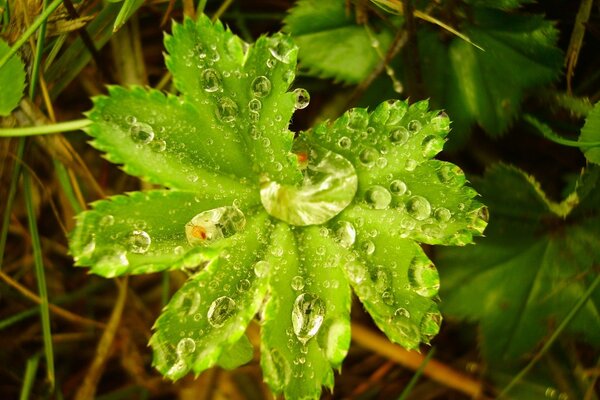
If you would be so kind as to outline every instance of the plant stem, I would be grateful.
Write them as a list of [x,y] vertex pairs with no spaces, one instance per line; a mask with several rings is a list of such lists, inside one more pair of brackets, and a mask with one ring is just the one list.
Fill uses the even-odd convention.
[[59,123],[48,125],[14,128],[10,128],[0,129],[0,137],[21,137],[26,136],[50,134],[63,132],[80,130],[90,125],[92,123],[87,119],[81,119]]
[[0,68],[2,68],[6,63],[19,49],[35,32],[44,22],[49,16],[53,12],[62,4],[62,0],[54,0],[42,13],[38,18],[21,36],[13,45],[5,56],[0,59]]

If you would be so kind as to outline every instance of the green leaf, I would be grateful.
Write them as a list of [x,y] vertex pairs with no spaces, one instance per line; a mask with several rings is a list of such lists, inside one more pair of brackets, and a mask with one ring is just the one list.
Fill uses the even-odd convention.
[[263,312],[261,360],[265,380],[275,393],[284,393],[286,398],[320,398],[321,384],[331,389],[334,383],[333,368],[338,368],[346,354],[350,341],[350,292],[347,280],[339,266],[341,261],[338,245],[323,234],[319,228],[314,226],[295,231],[280,223],[274,230],[271,253],[274,258],[271,262],[272,272],[269,279],[269,291],[271,295]]
[[219,359],[225,348],[233,345],[241,339],[248,324],[258,310],[266,293],[267,281],[256,275],[252,267],[256,263],[262,260],[267,243],[269,222],[265,213],[259,213],[250,218],[244,231],[233,237],[231,246],[185,283],[172,298],[155,324],[155,332],[150,341],[154,351],[153,365],[164,375],[173,380],[180,379],[191,370],[197,374],[214,365]]
[[[514,359],[529,351],[548,334],[549,329],[564,318],[595,275],[593,268],[600,260],[600,253],[596,238],[600,233],[600,221],[593,207],[598,205],[598,179],[600,172],[598,168],[590,169],[581,177],[576,191],[559,204],[549,200],[534,179],[516,168],[500,165],[489,170],[477,186],[485,198],[493,217],[486,233],[487,238],[480,241],[477,246],[462,250],[444,249],[439,252],[438,263],[444,284],[444,310],[449,314],[480,322],[482,349],[486,359],[500,363]],[[592,342],[599,341],[600,321],[596,297],[590,300],[574,319],[568,329],[572,332],[579,332]]]
[[[2,91],[0,93],[0,116],[8,116],[18,104],[22,96],[25,85],[25,76],[24,65],[20,58],[15,55],[2,67],[0,69],[0,87],[2,87]],[[0,59],[9,52],[10,48],[6,42],[0,39]]]
[[213,254],[210,247],[194,246],[186,236],[186,226],[194,217],[202,212],[220,207],[230,207],[234,204],[247,210],[258,203],[255,193],[240,189],[233,191],[223,191],[216,187],[211,187],[200,195],[190,192],[159,190],[144,192],[135,192],[126,196],[120,195],[93,204],[95,209],[78,214],[76,227],[70,237],[70,251],[79,266],[90,266],[92,272],[107,277],[111,277],[128,273],[136,274],[153,272],[166,269],[187,268],[194,268]]
[[323,1],[311,0],[302,0],[297,2],[284,21],[284,29],[291,34],[300,49],[299,55],[301,66],[307,69],[310,75],[326,78],[330,78],[347,83],[359,83],[370,74],[381,59],[373,45],[375,41],[384,55],[392,40],[392,33],[388,30],[382,29],[369,35],[365,26],[357,25],[354,20],[354,16],[346,12],[345,2],[327,0]]
[[[296,166],[296,159],[290,153],[294,134],[287,129],[296,104],[296,94],[287,91],[295,75],[297,48],[287,36],[279,34],[269,37],[261,37],[251,47],[218,22],[214,24],[203,14],[196,23],[188,19],[183,25],[173,24],[173,36],[165,37],[165,45],[169,53],[166,57],[167,66],[174,76],[175,87],[183,93],[183,98],[194,105],[200,119],[213,128],[214,133],[222,136],[230,142],[228,147],[238,147],[238,152],[242,150],[249,154],[257,173],[266,174],[283,182],[294,183],[300,179]],[[252,172],[252,168],[239,165],[240,169]]]
[[536,15],[521,15],[483,8],[473,8],[473,23],[465,23],[459,30],[477,42],[485,51],[480,50],[457,38],[450,40],[447,45],[442,43],[433,30],[423,29],[419,36],[419,51],[423,58],[422,62],[424,82],[437,107],[444,107],[453,118],[455,130],[461,135],[466,135],[473,124],[477,123],[490,135],[499,136],[507,130],[515,117],[527,92],[533,89],[552,82],[560,72],[563,58],[561,52],[555,45],[558,33],[551,23]]
[[123,4],[118,14],[113,27],[113,32],[116,32],[122,25],[126,23],[129,18],[135,13],[139,7],[143,4],[144,0],[124,0]]
[[598,145],[600,141],[600,101],[594,105],[594,107],[588,115],[586,119],[585,124],[581,131],[579,142],[596,142],[597,145],[589,147],[582,147],[585,156],[588,161],[596,164],[600,164],[600,145]]
[[217,364],[222,368],[231,370],[236,368],[251,361],[253,357],[254,349],[246,334],[241,337],[241,338],[227,349],[222,352],[217,362]]

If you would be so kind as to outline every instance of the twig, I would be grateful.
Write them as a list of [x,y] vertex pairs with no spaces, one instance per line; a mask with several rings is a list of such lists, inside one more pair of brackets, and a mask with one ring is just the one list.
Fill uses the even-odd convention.
[[[416,371],[421,365],[425,358],[425,356],[413,351],[406,350],[390,342],[383,336],[375,333],[363,326],[356,324],[352,324],[352,338],[356,343],[385,357],[397,363]],[[482,383],[471,378],[459,372],[436,360],[430,360],[424,369],[423,374],[435,381],[466,394],[474,398],[478,398],[482,395],[483,389]]]

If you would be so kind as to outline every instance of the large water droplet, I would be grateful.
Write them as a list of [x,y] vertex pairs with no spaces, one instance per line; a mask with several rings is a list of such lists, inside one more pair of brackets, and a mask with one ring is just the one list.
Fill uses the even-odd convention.
[[422,146],[422,150],[423,156],[429,158],[434,156],[440,152],[443,149],[444,141],[442,138],[434,135],[429,135],[423,139]]
[[310,96],[307,90],[302,88],[298,88],[293,91],[293,94],[295,98],[295,109],[303,109],[307,107],[310,101]]
[[392,197],[389,191],[383,187],[378,185],[374,185],[367,190],[366,195],[366,200],[373,208],[378,209],[386,209],[391,202]]
[[293,225],[303,226],[321,224],[329,220],[338,214],[352,202],[358,185],[358,180],[354,168],[350,162],[340,155],[323,149],[310,151],[310,157],[304,173],[304,179],[300,186],[283,185],[277,182],[265,178],[261,184],[261,201],[264,207],[269,214]]
[[129,130],[130,136],[133,142],[137,144],[144,145],[150,143],[154,138],[155,134],[153,128],[149,125],[145,123],[139,122],[135,122],[131,124]]
[[442,320],[442,316],[435,306],[433,309],[429,311],[424,315],[420,325],[421,333],[424,342],[429,343],[432,338],[439,332]]
[[142,230],[134,230],[129,237],[127,241],[128,249],[131,253],[141,254],[146,253],[151,243],[151,238],[148,233]]
[[227,97],[223,97],[218,101],[217,106],[217,115],[220,120],[224,122],[230,122],[234,121],[238,113],[238,106],[234,101]]
[[212,302],[207,313],[207,317],[209,322],[213,327],[218,328],[224,325],[226,321],[234,315],[237,309],[237,306],[234,300],[227,296],[223,296],[218,298]]
[[390,318],[389,323],[390,332],[388,334],[390,335],[391,339],[397,342],[407,349],[413,349],[419,346],[421,335],[420,337],[419,327],[413,322],[411,320],[407,310],[403,308],[398,308]]
[[440,286],[439,275],[437,270],[433,264],[428,260],[416,258],[412,260],[408,270],[408,277],[410,285],[413,291],[422,296],[427,297],[431,297],[437,294]]
[[442,207],[439,208],[434,211],[434,216],[438,222],[446,222],[450,220],[452,216],[451,212],[446,208]]
[[419,220],[423,220],[429,217],[431,213],[431,206],[428,200],[421,196],[413,196],[407,201],[406,206],[407,211],[414,219]]
[[271,81],[265,76],[258,76],[252,81],[251,86],[252,91],[255,97],[265,97],[270,93],[271,89]]
[[365,147],[359,154],[359,159],[361,163],[367,166],[372,166],[379,157],[379,153],[376,149],[369,147]]
[[270,263],[266,261],[262,260],[257,262],[254,266],[254,271],[257,277],[261,278],[267,276],[271,267]]
[[188,337],[189,338],[182,338],[178,343],[176,348],[176,352],[179,357],[185,357],[193,353],[196,349],[196,343],[193,339]]
[[294,49],[293,45],[284,39],[280,39],[272,38],[273,41],[271,47],[270,45],[269,50],[272,56],[279,61],[288,64],[290,63],[292,54]]
[[314,294],[308,293],[302,293],[295,300],[292,312],[292,323],[294,332],[297,338],[304,344],[309,340],[316,335],[323,322],[326,309],[324,301]]
[[246,221],[244,214],[237,208],[232,206],[221,207],[205,211],[194,216],[192,220],[185,225],[185,231],[188,242],[192,245],[208,245],[217,240],[231,236],[239,232],[244,228]]
[[405,194],[407,190],[407,185],[402,181],[398,179],[391,181],[389,188],[390,188],[390,192],[395,195],[400,196]]
[[394,144],[401,145],[407,142],[407,141],[409,137],[409,133],[407,129],[403,127],[399,128],[391,131],[389,137],[390,141]]
[[361,284],[365,280],[366,276],[366,271],[363,265],[356,261],[349,261],[345,266],[346,271],[350,280],[357,284]]
[[354,227],[351,222],[345,221],[339,221],[335,227],[335,237],[337,242],[342,246],[346,248],[350,247],[354,244],[356,237],[356,231]]
[[217,72],[213,68],[209,68],[204,70],[202,74],[202,86],[206,92],[213,92],[217,91],[220,87],[221,81]]
[[416,133],[421,130],[422,126],[420,121],[416,120],[413,120],[409,122],[407,127],[409,132],[412,133]]
[[370,255],[374,253],[375,249],[375,245],[372,241],[368,240],[364,240],[366,241],[361,242],[360,246],[360,250],[366,254],[366,255]]

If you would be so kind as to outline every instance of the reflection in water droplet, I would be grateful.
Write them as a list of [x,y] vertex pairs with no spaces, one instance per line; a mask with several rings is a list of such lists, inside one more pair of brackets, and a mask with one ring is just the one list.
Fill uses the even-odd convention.
[[297,338],[304,344],[309,340],[316,335],[322,325],[326,309],[324,301],[314,294],[308,293],[302,293],[295,300],[292,312],[292,323],[294,332]]
[[354,227],[350,222],[346,221],[339,221],[335,227],[335,237],[337,242],[342,246],[346,248],[350,247],[354,244],[356,237],[356,231]]
[[368,166],[372,166],[374,163],[379,157],[379,153],[376,149],[369,147],[367,147],[362,150],[359,154],[359,159],[361,163]]
[[396,179],[391,182],[389,187],[392,194],[399,196],[403,195],[405,194],[407,189],[407,185],[402,181],[398,179]]
[[301,226],[321,224],[331,219],[349,205],[353,199],[357,188],[358,182],[354,168],[350,162],[338,154],[322,149],[313,149],[304,172],[304,179],[300,186],[283,185],[275,181],[264,178],[261,184],[261,201],[264,207],[269,214],[293,225]]
[[179,341],[177,345],[176,352],[179,357],[184,357],[191,354],[195,351],[196,348],[196,344],[194,340],[188,337],[189,338],[184,338]]
[[432,338],[439,332],[442,320],[442,316],[435,306],[423,316],[420,327],[422,338],[424,342],[429,343]]
[[438,222],[445,222],[449,221],[452,215],[450,211],[447,208],[441,207],[437,209],[436,209],[434,213],[434,216]]
[[213,327],[218,328],[224,325],[226,321],[234,315],[237,310],[237,307],[235,301],[229,297],[223,296],[218,298],[212,302],[207,313],[207,317],[209,322]]
[[213,68],[209,68],[204,70],[202,74],[202,86],[206,92],[213,92],[217,91],[220,87],[221,82],[218,73]]
[[237,208],[232,206],[221,207],[205,211],[194,216],[192,220],[185,225],[185,231],[188,242],[192,245],[207,245],[217,240],[229,237],[239,232],[244,228],[246,221],[245,215]]
[[295,109],[302,109],[306,108],[309,104],[310,100],[310,96],[307,90],[302,88],[298,88],[293,91],[293,94],[295,98]]
[[166,148],[166,143],[165,141],[161,139],[158,139],[151,142],[150,145],[151,150],[158,153],[163,152]]
[[370,255],[374,253],[375,249],[375,245],[372,241],[368,240],[364,240],[366,241],[361,242],[360,246],[360,250],[366,254],[366,255]]
[[271,89],[271,81],[265,76],[258,76],[252,81],[251,86],[254,96],[259,97],[265,97],[270,93]]
[[298,275],[297,275],[292,278],[291,285],[294,290],[302,290],[304,287],[305,286],[303,277]]
[[425,297],[432,297],[437,294],[440,286],[439,275],[436,268],[429,260],[425,259],[414,258],[411,262],[408,271],[408,278],[412,290],[418,294]]
[[129,129],[129,133],[133,142],[137,144],[144,145],[150,143],[154,138],[155,134],[153,128],[149,125],[145,123],[139,122],[134,122]]
[[360,284],[365,280],[366,274],[365,269],[363,265],[356,261],[351,261],[346,264],[345,267],[347,273],[350,280],[356,284]]
[[295,47],[288,41],[283,38],[271,38],[273,44],[269,48],[270,53],[274,58],[283,63],[288,64],[290,63],[292,54]]
[[151,239],[148,233],[142,230],[134,230],[129,237],[127,241],[128,246],[128,250],[133,253],[140,254],[146,253],[151,243]]
[[366,193],[366,200],[373,208],[378,209],[386,209],[391,202],[392,197],[389,191],[383,187],[378,185],[373,185]]
[[252,111],[257,112],[261,110],[262,106],[262,104],[260,100],[256,99],[251,99],[248,104],[249,109]]
[[243,279],[239,281],[237,285],[237,290],[242,293],[247,291],[251,286],[251,282],[247,279]]
[[399,128],[391,131],[390,134],[389,138],[392,143],[400,145],[406,143],[409,137],[409,133],[407,129],[403,127]]
[[413,120],[408,123],[408,131],[412,133],[415,133],[421,130],[422,125],[421,124],[418,120]]
[[254,271],[257,277],[261,278],[267,276],[269,272],[270,268],[270,263],[266,261],[262,260],[257,262],[254,266]]
[[340,138],[338,142],[339,147],[343,149],[348,149],[350,148],[352,144],[352,140],[348,137],[344,136]]
[[419,220],[423,220],[429,217],[431,213],[431,206],[428,200],[421,196],[413,196],[407,201],[406,206],[407,211],[414,219]]
[[441,137],[430,135],[423,139],[422,146],[422,150],[423,156],[429,158],[434,156],[438,153],[443,149],[444,141]]
[[104,227],[112,226],[113,225],[115,220],[113,215],[107,214],[108,215],[104,215],[100,220],[100,225]]
[[223,97],[218,101],[217,106],[217,116],[221,121],[226,122],[230,122],[234,121],[238,113],[238,106],[234,101],[227,97]]
[[398,308],[390,318],[388,322],[390,329],[388,333],[391,339],[397,342],[407,349],[413,349],[419,346],[420,340],[420,336],[419,327],[413,322],[411,320],[407,310],[403,308]]

